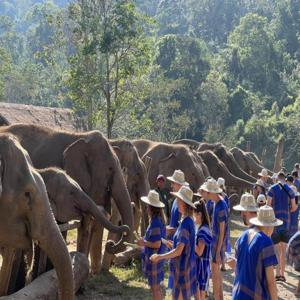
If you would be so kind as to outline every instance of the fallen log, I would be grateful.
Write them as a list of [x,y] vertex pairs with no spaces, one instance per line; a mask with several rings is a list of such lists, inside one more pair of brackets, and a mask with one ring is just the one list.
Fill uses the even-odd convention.
[[[33,282],[17,292],[13,294],[8,296],[0,297],[1,300],[35,300],[39,299],[48,300],[58,300],[58,281],[57,276],[55,270],[50,271],[45,273],[36,278]],[[74,293],[76,293],[84,281],[88,278],[89,270],[89,263],[87,258],[84,254],[77,252],[72,252],[70,253],[72,260],[72,265],[74,277],[74,286],[75,290]]]

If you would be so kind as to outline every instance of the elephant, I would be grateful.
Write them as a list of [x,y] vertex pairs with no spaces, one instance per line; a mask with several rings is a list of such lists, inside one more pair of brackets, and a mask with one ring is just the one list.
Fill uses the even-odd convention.
[[[132,241],[133,215],[130,198],[122,173],[120,163],[108,141],[99,131],[92,131],[83,133],[79,133],[57,130],[42,126],[25,124],[15,124],[10,126],[0,127],[0,132],[12,133],[18,137],[22,146],[27,150],[31,158],[35,168],[41,169],[53,166],[64,169],[95,202],[97,204],[109,209],[111,204],[110,199],[113,197],[121,216],[123,224],[128,226],[121,239],[116,243],[109,241],[106,244],[106,248],[111,253],[122,252],[125,248],[123,241]],[[95,273],[100,270],[103,228],[94,224],[92,230],[92,234],[90,247],[91,265],[92,272]],[[88,254],[89,250],[89,235],[90,221],[86,217],[83,221],[83,225],[80,231],[77,246],[79,251]]]
[[147,156],[152,158],[151,166],[149,172],[149,180],[151,188],[155,188],[155,181],[158,174],[162,174],[166,176],[171,176],[175,169],[181,169],[185,173],[185,177],[186,181],[190,184],[191,189],[197,190],[201,184],[205,181],[205,177],[198,158],[194,154],[189,148],[183,145],[178,145],[162,143],[156,143],[153,147],[149,148],[149,149],[144,155],[142,159],[144,161]]
[[[249,152],[245,152],[239,148],[237,147],[233,147],[235,148],[230,149],[230,151],[233,155],[235,159],[242,169],[249,174],[253,175],[253,176],[257,177],[259,172],[265,167],[263,166],[254,159],[252,154]],[[270,174],[272,174],[272,171],[269,171]]]
[[210,171],[211,176],[217,179],[218,177],[222,177],[225,179],[226,185],[235,187],[239,189],[250,189],[254,186],[253,185],[252,183],[245,180],[237,177],[230,172],[225,164],[210,150],[205,150],[197,153],[202,158],[204,162],[207,166]]
[[[70,300],[74,299],[74,286],[72,268],[70,256],[64,240],[56,223],[51,209],[44,182],[39,173],[33,168],[31,160],[26,150],[20,144],[16,137],[10,134],[2,133],[0,135],[0,243],[2,247],[9,248],[17,248],[26,251],[31,251],[33,241],[37,242],[53,263],[59,282],[60,299],[66,300]],[[2,263],[5,265],[5,256]]]
[[198,149],[198,151],[210,150],[214,152],[218,157],[227,167],[230,172],[237,177],[243,179],[252,183],[253,183],[257,180],[255,178],[243,171],[234,158],[234,157],[230,151],[228,151],[224,145],[220,143],[214,144],[205,143],[201,143]]
[[152,147],[160,143],[158,142],[145,139],[140,139],[138,140],[131,140],[131,141],[136,148],[141,159],[147,151]]
[[197,150],[200,144],[201,143],[195,140],[189,139],[179,139],[181,140],[177,140],[172,143],[173,144],[182,144],[187,146],[192,149]]

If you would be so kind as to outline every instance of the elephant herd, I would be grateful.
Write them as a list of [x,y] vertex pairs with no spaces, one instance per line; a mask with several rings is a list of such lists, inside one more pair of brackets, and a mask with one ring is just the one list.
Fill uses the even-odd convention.
[[[78,230],[77,250],[91,257],[91,273],[99,272],[101,266],[103,229],[107,229],[110,236],[116,239],[107,241],[105,248],[108,254],[115,254],[125,250],[124,242],[132,241],[133,231],[138,229],[141,223],[143,210],[139,200],[141,196],[147,195],[150,188],[156,188],[156,175],[171,176],[175,169],[182,169],[192,189],[196,190],[208,176],[223,177],[228,185],[240,190],[251,189],[256,177],[263,167],[256,155],[237,148],[227,149],[223,144],[210,144],[187,140],[181,140],[170,144],[145,140],[108,140],[98,131],[79,133],[60,131],[41,126],[24,124],[16,124],[0,127],[0,248],[20,249],[33,254],[33,244],[38,245],[50,259],[57,273],[60,299],[74,299],[73,275],[70,256],[65,241],[56,223],[65,223],[75,219],[81,219],[81,225]],[[117,211],[117,219],[111,217]]]

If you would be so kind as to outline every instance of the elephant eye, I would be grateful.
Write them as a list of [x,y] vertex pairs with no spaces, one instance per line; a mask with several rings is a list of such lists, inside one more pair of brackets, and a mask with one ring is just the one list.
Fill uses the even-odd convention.
[[28,191],[25,192],[25,197],[30,198],[30,192]]

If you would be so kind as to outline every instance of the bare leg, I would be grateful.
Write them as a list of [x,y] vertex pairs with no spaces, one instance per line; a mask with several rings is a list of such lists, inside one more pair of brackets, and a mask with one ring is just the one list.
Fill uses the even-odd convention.
[[276,255],[277,257],[278,263],[276,267],[276,277],[279,276],[280,276],[280,243],[279,243],[274,246]]
[[206,296],[206,292],[204,291],[200,291],[200,300],[205,300]]
[[285,253],[286,255],[286,251],[287,245],[286,243],[280,243],[281,245],[281,255],[280,262],[281,276],[284,276],[285,272],[286,258]]
[[299,296],[300,296],[300,279],[299,277],[298,286],[296,291],[296,295]]
[[223,300],[223,280],[222,275],[220,269],[220,265],[215,263],[212,263],[212,275],[213,289],[214,299],[217,300]]
[[161,300],[163,299],[162,292],[160,286],[161,285],[156,285],[151,287],[152,297],[153,300]]
[[197,288],[196,297],[195,295],[195,300],[201,300],[201,292],[199,288]]

